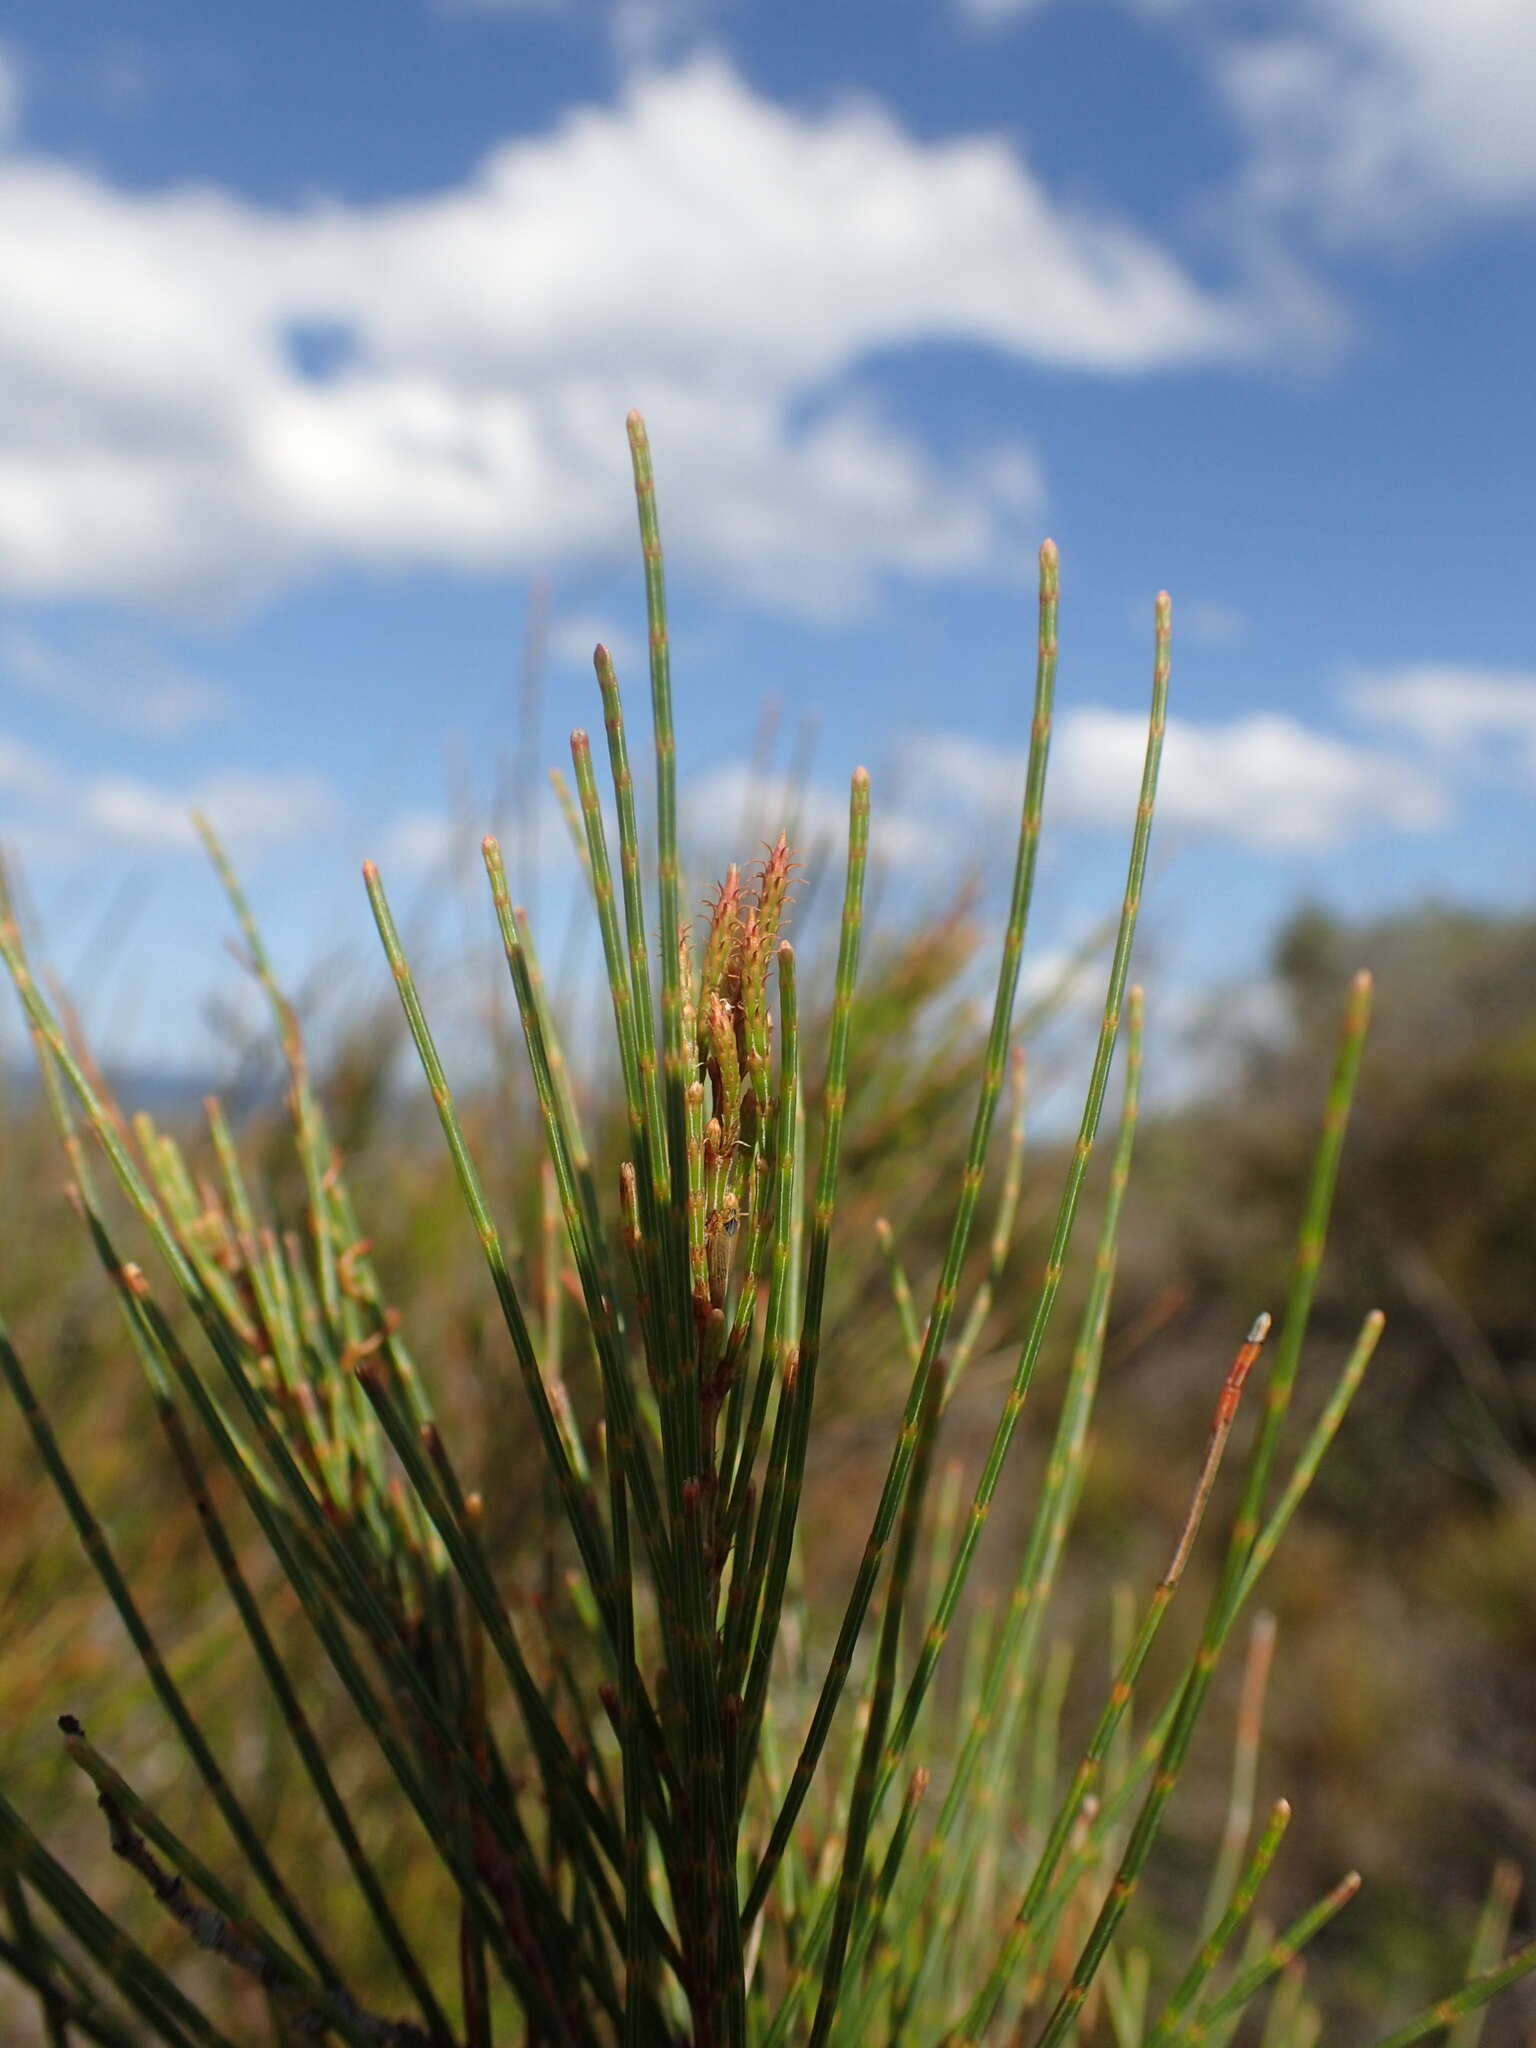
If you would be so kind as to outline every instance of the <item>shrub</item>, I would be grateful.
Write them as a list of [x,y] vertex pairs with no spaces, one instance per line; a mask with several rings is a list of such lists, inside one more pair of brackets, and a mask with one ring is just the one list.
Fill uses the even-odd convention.
[[[1168,1566],[1138,1604],[1118,1606],[1114,1675],[1075,1768],[1057,1769],[1066,1663],[1045,1627],[1083,1473],[1139,1105],[1141,1002],[1128,977],[1148,851],[1169,681],[1170,605],[1159,597],[1145,772],[1087,1095],[1016,1363],[971,1500],[930,1484],[941,1425],[1005,1273],[1021,1179],[1017,1123],[986,1248],[971,1256],[1011,1047],[1042,815],[1056,660],[1058,558],[1042,548],[1035,714],[1001,964],[969,1136],[932,1300],[919,1316],[892,1235],[881,1236],[908,1353],[908,1387],[867,1541],[829,1647],[801,1592],[803,1479],[815,1413],[846,1104],[878,1046],[851,1051],[870,816],[869,777],[854,774],[835,983],[822,1049],[803,1043],[797,957],[784,935],[796,867],[783,834],[750,872],[729,868],[696,934],[684,923],[663,570],[648,443],[630,420],[650,627],[657,861],[648,898],[624,715],[611,662],[597,650],[618,862],[587,736],[572,738],[582,853],[605,964],[627,1141],[614,1186],[602,1186],[555,1020],[494,840],[484,858],[524,1036],[569,1276],[530,1286],[530,1260],[499,1232],[377,870],[365,870],[373,913],[533,1419],[562,1572],[532,1591],[492,1551],[483,1503],[388,1297],[309,1072],[298,1026],[218,843],[207,835],[283,1042],[304,1230],[275,1231],[216,1104],[203,1166],[144,1116],[128,1124],[31,973],[9,912],[0,945],[31,1023],[85,1231],[113,1287],[173,1462],[327,1829],[330,1903],[360,1901],[370,1928],[344,1967],[317,1923],[313,1895],[226,1772],[191,1693],[174,1677],[7,1336],[0,1368],[184,1754],[230,1834],[222,1871],[63,1714],[64,1750],[95,1787],[110,1845],[182,1943],[262,1999],[236,2022],[282,2042],[326,2037],[364,2048],[786,2043],[1225,2042],[1255,2012],[1272,2048],[1311,2044],[1320,2027],[1294,1958],[1353,1894],[1353,1875],[1279,1932],[1256,1903],[1290,1815],[1283,1800],[1252,1833],[1253,1752],[1267,1635],[1254,1635],[1228,1820],[1187,1959],[1152,1996],[1178,1937],[1139,1911],[1138,1892],[1224,1651],[1349,1405],[1381,1332],[1373,1315],[1300,1446],[1283,1449],[1371,997],[1365,976],[1350,987],[1283,1316],[1256,1318],[1225,1372]],[[230,2002],[204,1967],[189,1991],[157,1942],[104,1912],[0,1794],[7,1965],[32,1992],[49,2041],[224,2043]],[[1090,1278],[1032,1522],[997,1613],[963,1598],[1057,1307],[1122,1028],[1125,1093]],[[1161,1694],[1147,1662],[1200,1530],[1243,1390],[1263,1354],[1265,1395],[1204,1618]],[[1383,2039],[1398,2048],[1454,2024],[1465,2048],[1485,2001],[1536,1963],[1536,1946],[1500,1963],[1512,1880],[1500,1872],[1463,1989]],[[283,1648],[230,1512],[239,1497],[320,1655]],[[418,1825],[432,1880],[403,1882],[350,1759],[380,1758],[398,1832]],[[355,1716],[343,1750],[322,1729],[320,1702],[338,1688]],[[147,1238],[171,1296],[124,1247],[127,1229]]]

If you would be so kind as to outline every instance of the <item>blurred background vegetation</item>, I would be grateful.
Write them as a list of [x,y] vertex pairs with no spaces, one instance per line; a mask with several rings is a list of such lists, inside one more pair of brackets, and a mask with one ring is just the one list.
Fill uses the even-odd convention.
[[[1341,1000],[1351,971],[1371,967],[1379,993],[1299,1400],[1318,1396],[1369,1307],[1387,1310],[1387,1336],[1366,1388],[1266,1586],[1279,1631],[1257,1802],[1288,1795],[1297,1812],[1269,1904],[1282,1921],[1356,1865],[1367,1883],[1311,1962],[1345,2044],[1457,1981],[1494,1860],[1536,1865],[1536,1312],[1530,1281],[1536,1175],[1536,921],[1431,907],[1360,927],[1303,909],[1277,937],[1263,1025],[1246,1004],[1217,1004],[1192,1027],[1196,1093],[1147,1117],[1127,1208],[1099,1422],[1073,1557],[1053,1625],[1077,1642],[1084,1708],[1101,1694],[1113,1586],[1146,1586],[1166,1559],[1233,1342],[1257,1308],[1281,1301]],[[34,1091],[16,1067],[5,1088],[0,1206],[5,1310],[65,1445],[182,1677],[265,1823],[322,1870],[329,1854],[265,1693],[242,1679],[247,1662],[99,1276],[62,1198],[63,1163]],[[983,924],[966,898],[937,920],[887,939],[862,978],[834,1284],[809,1482],[807,1583],[840,1607],[877,1490],[906,1368],[875,1223],[890,1220],[919,1300],[937,1268],[979,1049],[967,978]],[[324,1090],[381,1267],[466,1463],[484,1485],[490,1530],[521,1598],[559,1602],[557,1571],[542,1549],[543,1482],[478,1255],[420,1091],[403,1085],[392,999],[380,975],[377,1000],[330,1053]],[[174,1928],[117,1880],[81,1782],[57,1753],[54,1716],[73,1711],[193,1839],[213,1828],[12,1411],[0,1408],[0,1766],[67,1863],[239,2025],[240,1990],[181,1951]],[[1019,1236],[975,1365],[949,1416],[942,1456],[970,1465],[990,1432],[1041,1255],[1061,1157],[1048,1120],[1029,1140]],[[486,1178],[536,1286],[555,1287],[530,1101],[511,1054],[468,1111]],[[1151,1877],[1186,1925],[1199,1919],[1210,1845],[1223,1825],[1239,1668],[1233,1665]],[[409,1896],[432,1881],[367,1752],[316,1670],[314,1710],[394,1882]],[[996,1582],[1027,1519],[1073,1320],[1068,1302],[988,1541]],[[271,1047],[253,1044],[241,1090],[247,1147],[297,1214]],[[1488,2014],[1489,2048],[1536,2040],[1536,1991],[1522,1986]],[[1045,1086],[1067,1028],[1047,1000],[1031,1031],[1029,1101]],[[254,1571],[276,1624],[302,1657],[292,1601],[247,1528]],[[0,1991],[5,2040],[30,2040],[35,2011]],[[1171,1661],[1197,1624],[1198,1595],[1169,1628]],[[156,1107],[195,1132],[196,1101]]]

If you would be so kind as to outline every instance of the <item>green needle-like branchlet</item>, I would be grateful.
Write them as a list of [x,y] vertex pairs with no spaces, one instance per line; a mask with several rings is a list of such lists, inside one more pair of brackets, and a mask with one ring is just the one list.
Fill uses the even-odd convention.
[[[936,1824],[928,1841],[916,1895],[941,1895],[947,1870],[963,1868],[966,1860],[956,1854],[956,1831],[973,1784],[989,1759],[998,1774],[1009,1769],[1010,1735],[1032,1675],[1033,1654],[1070,1520],[1096,1384],[1121,1211],[1128,1183],[1138,1119],[1142,1065],[1143,1003],[1139,988],[1129,990],[1124,1102],[1091,1285],[1069,1371],[1068,1384],[1042,1490],[1010,1600],[987,1657],[984,1674],[973,1701],[968,1692],[963,1734]],[[827,1935],[833,1901],[827,1899],[806,1940],[808,1954],[817,1955]],[[900,1764],[900,1753],[893,1743],[883,1754],[876,1804]],[[939,1961],[940,1942],[931,1942],[918,1965],[919,1984]],[[1086,1779],[1065,1811],[1062,1840],[1090,1780]],[[1054,1726],[1048,1712],[1037,1721],[1037,1738]],[[947,1546],[936,1546],[936,1561],[942,1564]],[[980,1803],[989,1802],[990,1788],[982,1784]],[[1006,1687],[1009,1705],[1000,1714]]]
[[1283,1798],[1272,1809],[1268,1823],[1224,1905],[1218,1897],[1218,1914],[1209,1933],[1148,2036],[1146,2048],[1163,2048],[1175,2036],[1181,2019],[1199,1997],[1235,1933],[1245,1917],[1272,1862],[1289,1823],[1291,1808]]
[[[21,1980],[36,1990],[47,2048],[69,2048],[69,2028],[72,2016],[78,2025],[84,2018],[47,1941],[41,1935],[27,1901],[26,1889],[12,1870],[0,1878],[1,1889],[15,1942],[0,1941],[0,1957]],[[126,2041],[126,2036],[88,2032],[90,2038]]]
[[[1473,1981],[1497,1967],[1505,1947],[1514,1910],[1522,1887],[1522,1875],[1518,1865],[1506,1857],[1495,1865],[1468,1957],[1467,1976]],[[1462,2015],[1447,2037],[1446,2048],[1478,2048],[1483,2032],[1487,2009],[1481,2006]]]
[[1231,1788],[1220,1849],[1212,1869],[1203,1921],[1206,1932],[1214,1926],[1236,1878],[1250,1830],[1258,1766],[1264,1701],[1275,1640],[1274,1617],[1262,1612],[1255,1617],[1244,1673],[1238,1713]]
[[980,1192],[993,1122],[1005,1075],[1016,994],[1037,862],[1058,650],[1059,559],[1054,543],[1049,541],[1041,548],[1037,664],[1031,739],[1011,895],[982,1078],[957,1204],[937,1285],[888,1471],[828,1672],[784,1802],[749,1895],[744,1916],[749,1925],[765,1901],[773,1873],[817,1767],[873,1593],[883,1556],[906,1490],[928,1380],[947,1336]]
[[235,2048],[235,2044],[189,2000],[129,1934],[100,1910],[39,1841],[9,1801],[0,1792],[0,1867],[16,1871],[62,1922],[115,1988],[151,2029],[152,2037],[175,2048]]
[[645,423],[638,412],[631,412],[627,422],[642,552],[646,598],[656,783],[657,874],[660,936],[662,1047],[674,1234],[681,1237],[686,1198],[682,1008],[682,984],[677,947],[682,924],[678,837],[676,745],[672,713],[670,657],[664,567],[651,454]]
[[[117,1292],[135,1351],[146,1371],[159,1420],[213,1556],[316,1793],[389,1950],[428,2021],[435,2042],[449,2043],[449,2028],[428,1979],[389,1902],[384,1885],[366,1853],[287,1668],[261,1614],[187,1428],[142,1299],[143,1280],[121,1262],[97,1209],[83,1154],[75,1144],[73,1154],[80,1176],[77,1199],[98,1255]],[[54,1109],[73,1143],[72,1123],[46,1053],[41,1062]],[[216,1106],[211,1119],[216,1135],[228,1136]]]
[[[1096,1785],[1119,1723],[1131,1704],[1138,1678],[1181,1579],[1211,1493],[1245,1381],[1268,1334],[1269,1318],[1261,1315],[1238,1350],[1215,1408],[1205,1459],[1172,1558],[1155,1589],[1066,1794],[1060,1804],[999,1957],[953,2040],[952,2048],[973,2048],[989,2023],[1031,1941],[1050,1910],[1053,1880]],[[1079,2008],[1137,1881],[1175,1777],[1168,1766],[1179,1730],[1175,1720],[1157,1752],[1161,1766],[1109,1895],[1053,2021],[1062,2039]]]
[[1171,610],[1165,593],[1156,603],[1152,701],[1140,792],[1124,896],[1094,1060],[1077,1137],[1066,1176],[1034,1312],[948,1577],[936,1605],[893,1737],[897,1753],[904,1749],[932,1678],[994,1498],[1006,1456],[1023,1409],[1058,1296],[1107,1087],[1126,994],[1131,954],[1141,902],[1166,722],[1170,669]]
[[1456,1992],[1440,2000],[1400,2028],[1373,2044],[1373,2048],[1412,2048],[1414,2044],[1454,2025],[1466,2016],[1479,2010],[1499,1993],[1536,1969],[1536,1941],[1527,1944],[1497,1965],[1487,1970]]
[[1300,1916],[1255,1962],[1239,1973],[1227,1991],[1201,2005],[1195,2019],[1184,2030],[1181,2038],[1196,2048],[1221,2022],[1239,2013],[1354,1896],[1362,1883],[1359,1874],[1351,1871],[1328,1894]]
[[1324,1110],[1294,1261],[1291,1283],[1277,1339],[1260,1432],[1245,1475],[1243,1493],[1231,1533],[1234,1555],[1251,1544],[1257,1533],[1266,1490],[1290,1402],[1316,1290],[1349,1115],[1358,1080],[1372,1001],[1372,978],[1364,970],[1355,976],[1342,1020],[1337,1057]]
[[459,1122],[453,1096],[425,1018],[376,867],[370,862],[364,868],[364,878],[380,935],[454,1165],[459,1186],[487,1264],[540,1433],[544,1453],[557,1478],[569,1521],[591,1580],[597,1586],[606,1586],[611,1578],[611,1566],[592,1494],[573,1471],[534,1348],[531,1333],[508,1266],[505,1252]]
[[[606,650],[599,646],[593,658],[601,694],[619,839],[620,873],[629,968],[630,998],[643,1134],[635,1161],[643,1222],[642,1247],[655,1297],[654,1310],[665,1326],[663,1376],[679,1372],[686,1316],[676,1252],[681,1236],[673,1229],[671,1148],[658,1063],[658,1040],[649,959],[638,820],[622,703],[615,671]],[[671,1502],[675,1511],[680,1504],[679,1479]]]
[[327,1979],[335,1971],[308,1917],[276,1869],[259,1832],[226,1779],[194,1714],[170,1673],[106,1537],[79,1488],[5,1328],[0,1323],[0,1369],[82,1545],[120,1617],[156,1693],[247,1862],[317,1971]]
[[[325,2020],[354,2048],[366,2048],[385,2038],[405,2048],[425,2048],[427,2035],[406,2023],[377,2023],[334,1980],[316,1984],[257,1923],[210,1868],[168,1828],[89,1742],[78,1722],[66,1715],[60,1723],[69,1756],[96,1786],[100,1803],[109,1820],[116,1853],[132,1855],[131,1836],[137,1831],[172,1862],[179,1876],[201,1893],[212,1913],[200,1916],[224,1924],[201,1933],[202,1945],[233,1952],[236,1944],[246,1953],[241,1965],[296,2006],[296,2015]],[[184,1905],[180,1885],[163,1886],[151,1880],[159,1894],[174,1893],[176,1902],[197,1930],[198,1907]],[[142,1858],[134,1865],[149,1875],[153,1863]]]
[[[861,937],[869,829],[870,787],[867,771],[858,769],[851,782],[847,865],[823,1107],[822,1145],[811,1215],[811,1245],[799,1341],[787,1364],[770,1457],[769,1483],[777,1523],[770,1529],[762,1608],[745,1696],[745,1759],[753,1755],[764,1707],[795,1532],[820,1349],[821,1320],[830,1250],[842,1128],[847,1096],[849,1030]],[[762,1905],[796,1809],[792,1790],[784,1805],[742,1913],[743,1927],[750,1927]],[[828,1682],[835,1696],[847,1672],[837,1670],[837,1652]],[[793,1782],[797,1782],[806,1756],[804,1751]]]

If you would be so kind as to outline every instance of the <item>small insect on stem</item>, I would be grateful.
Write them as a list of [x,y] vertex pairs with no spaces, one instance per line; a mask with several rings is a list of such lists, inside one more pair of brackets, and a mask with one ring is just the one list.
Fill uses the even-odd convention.
[[727,1191],[720,1208],[709,1215],[706,1224],[709,1292],[711,1307],[724,1308],[731,1268],[742,1219],[736,1195]]

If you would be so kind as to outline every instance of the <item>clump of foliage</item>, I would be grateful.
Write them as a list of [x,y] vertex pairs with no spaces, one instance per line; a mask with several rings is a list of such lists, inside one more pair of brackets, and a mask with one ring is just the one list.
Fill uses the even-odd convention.
[[[933,1295],[920,1315],[894,1234],[881,1234],[908,1357],[908,1386],[864,1550],[829,1644],[800,1594],[806,1477],[836,1230],[870,819],[869,777],[854,774],[835,982],[824,1047],[802,1043],[798,960],[785,934],[795,866],[782,834],[753,870],[729,869],[696,932],[684,921],[663,568],[648,445],[630,422],[650,623],[657,860],[648,896],[624,712],[611,662],[597,650],[618,862],[587,736],[571,742],[582,850],[606,968],[627,1144],[611,1183],[600,1173],[534,954],[494,840],[484,855],[536,1097],[560,1254],[530,1287],[528,1257],[498,1229],[377,870],[365,871],[373,912],[532,1416],[565,1572],[535,1591],[497,1568],[481,1499],[388,1294],[309,1073],[300,1032],[222,853],[208,835],[283,1040],[305,1228],[275,1230],[216,1104],[203,1166],[145,1117],[127,1122],[31,970],[8,912],[0,947],[30,1019],[85,1231],[112,1285],[177,1471],[335,1846],[324,1884],[362,1902],[387,1969],[341,1962],[318,1922],[314,1883],[282,1862],[160,1649],[9,1338],[0,1332],[0,1371],[229,1844],[219,1868],[63,1714],[65,1752],[95,1787],[110,1846],[185,1942],[259,1995],[267,2038],[415,2048],[933,2044],[1112,2042],[1123,2048],[1229,2041],[1252,2014],[1271,2048],[1310,2048],[1321,2027],[1295,1958],[1355,1891],[1352,1873],[1287,1928],[1267,1925],[1257,1899],[1290,1817],[1282,1800],[1254,1833],[1251,1778],[1267,1635],[1253,1637],[1229,1813],[1200,1925],[1179,1935],[1138,1914],[1141,1884],[1226,1648],[1364,1375],[1382,1324],[1372,1315],[1301,1444],[1284,1443],[1371,1000],[1367,977],[1351,984],[1279,1330],[1260,1314],[1217,1381],[1210,1430],[1163,1574],[1116,1610],[1114,1667],[1081,1756],[1059,1768],[1065,1662],[1045,1626],[1083,1476],[1139,1105],[1141,999],[1129,982],[1166,714],[1171,613],[1159,598],[1145,772],[1086,1098],[1014,1368],[971,1497],[931,1481],[942,1423],[1005,1274],[1022,1180],[1017,1118],[987,1245],[971,1256],[1017,1026],[1016,999],[1041,826],[1057,654],[1057,553],[1042,548],[1034,718],[1006,931],[969,1137]],[[234,2037],[144,1939],[106,1913],[0,1793],[1,1959],[32,1992],[46,2039],[222,2048]],[[1008,1598],[993,1612],[964,1597],[1058,1305],[1121,1035],[1125,1085],[1111,1173],[1051,1448]],[[241,1499],[393,1790],[401,1828],[419,1824],[439,1880],[433,1911],[408,1915],[316,1717],[316,1674],[281,1648],[227,1515]],[[1204,1618],[1160,1690],[1152,1651],[1197,1540],[1246,1381],[1266,1357],[1263,1403]],[[1536,1964],[1536,1945],[1501,1962],[1512,1880],[1500,1872],[1464,1987],[1382,2038],[1399,2048],[1451,2026],[1467,2048],[1485,2002]],[[167,1299],[124,1243],[131,1229],[172,1283]]]

